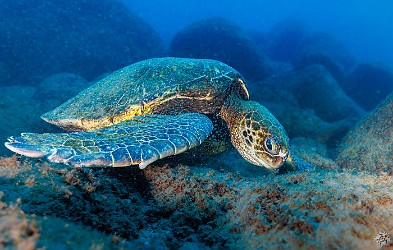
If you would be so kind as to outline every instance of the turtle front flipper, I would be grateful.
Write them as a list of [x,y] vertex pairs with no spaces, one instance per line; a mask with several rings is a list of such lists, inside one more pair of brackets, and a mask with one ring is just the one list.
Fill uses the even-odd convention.
[[153,162],[168,156],[179,154],[199,145],[209,136],[213,129],[213,125],[211,121],[207,116],[196,113],[186,113],[174,116],[170,115],[150,115],[135,117],[135,119],[122,122],[102,129],[94,130],[89,132],[57,133],[36,134],[32,133],[22,133],[20,137],[10,137],[5,144],[7,148],[16,153],[30,157],[46,157],[50,162],[61,163],[77,166],[105,166],[120,167],[134,165],[138,165],[141,169]]

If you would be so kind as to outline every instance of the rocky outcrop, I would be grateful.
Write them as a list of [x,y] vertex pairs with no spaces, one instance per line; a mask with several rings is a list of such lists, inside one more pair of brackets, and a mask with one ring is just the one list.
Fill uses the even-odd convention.
[[12,76],[13,84],[28,84],[32,85],[55,73],[68,72],[80,75],[90,80],[100,74],[117,69],[143,59],[162,55],[161,43],[159,37],[151,27],[132,13],[119,1],[106,0],[98,1],[77,0],[66,2],[59,0],[23,0],[19,1],[3,0],[0,6],[0,29],[1,49],[0,60],[8,66]]
[[213,18],[196,22],[178,32],[171,42],[169,53],[171,56],[182,57],[215,59],[223,62],[235,68],[247,78],[256,79],[263,79],[272,73],[273,69],[268,58],[259,50],[244,31],[240,28],[226,19],[220,18]]
[[345,92],[362,107],[367,111],[371,111],[393,91],[393,71],[386,65],[379,63],[361,63],[354,68],[350,73],[344,82],[341,84]]
[[364,170],[376,173],[384,172],[393,175],[393,94],[391,94],[380,106],[356,125],[348,134],[342,143],[338,151],[340,153],[337,158],[337,163],[343,168],[347,168],[359,170]]

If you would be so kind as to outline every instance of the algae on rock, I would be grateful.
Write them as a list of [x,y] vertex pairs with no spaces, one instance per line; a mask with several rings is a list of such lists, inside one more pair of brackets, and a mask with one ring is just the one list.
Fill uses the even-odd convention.
[[342,143],[338,151],[340,153],[335,161],[343,168],[349,168],[369,171],[375,173],[385,172],[393,176],[393,92],[373,112],[362,120],[350,131]]

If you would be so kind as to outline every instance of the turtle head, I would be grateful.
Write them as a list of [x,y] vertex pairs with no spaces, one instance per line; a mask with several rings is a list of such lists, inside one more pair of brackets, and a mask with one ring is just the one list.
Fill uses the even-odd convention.
[[227,109],[228,116],[225,118],[232,118],[230,119],[225,119],[229,126],[232,144],[245,159],[254,165],[261,166],[274,170],[279,168],[287,160],[289,153],[289,139],[283,127],[273,115],[263,106],[257,102],[249,101],[237,100],[236,105],[231,105],[232,107]]

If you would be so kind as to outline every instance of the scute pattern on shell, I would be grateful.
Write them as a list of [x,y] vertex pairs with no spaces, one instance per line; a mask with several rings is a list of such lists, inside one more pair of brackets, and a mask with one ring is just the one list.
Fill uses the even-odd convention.
[[[105,127],[118,122],[129,119],[137,115],[149,114],[156,105],[165,105],[166,101],[176,98],[182,99],[211,100],[222,94],[240,75],[237,71],[225,64],[214,60],[202,59],[168,58],[155,58],[136,63],[117,71],[88,88],[55,109],[43,115],[43,119],[67,130],[84,131]],[[199,112],[197,106],[193,112]]]

